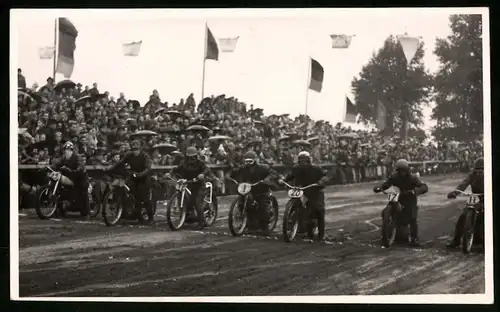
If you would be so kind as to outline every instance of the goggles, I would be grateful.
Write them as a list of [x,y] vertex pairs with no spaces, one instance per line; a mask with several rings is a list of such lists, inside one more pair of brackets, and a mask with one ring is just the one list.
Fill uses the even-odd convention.
[[255,162],[255,160],[253,159],[246,159],[244,160],[245,164],[249,165],[253,165]]

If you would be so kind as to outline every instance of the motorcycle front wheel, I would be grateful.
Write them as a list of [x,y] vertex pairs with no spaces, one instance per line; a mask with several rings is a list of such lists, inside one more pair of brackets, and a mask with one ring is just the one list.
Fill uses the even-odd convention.
[[299,221],[298,213],[298,209],[296,208],[299,204],[294,200],[292,199],[287,202],[283,218],[283,237],[285,242],[289,243],[293,241],[298,231]]
[[[175,231],[181,229],[185,222],[186,218],[186,208],[182,205],[180,201],[181,194],[177,191],[171,198],[168,202],[167,206],[166,213],[167,222],[171,230]],[[186,201],[188,198],[183,199]],[[178,218],[178,220],[175,219]]]
[[104,222],[107,226],[113,226],[117,224],[121,218],[123,213],[123,195],[116,191],[116,189],[111,189],[105,196],[102,205],[103,205],[102,214]]
[[471,251],[473,245],[475,233],[475,220],[476,214],[474,210],[472,209],[467,209],[465,216],[463,232],[464,233],[462,239],[462,252],[465,254],[469,254]]
[[382,239],[382,245],[387,248],[393,245],[396,237],[397,226],[393,216],[393,207],[389,205],[382,212],[382,225],[381,229]]
[[39,218],[43,220],[49,219],[53,217],[56,213],[59,202],[59,197],[57,194],[52,196],[51,192],[52,190],[48,187],[44,187],[39,193],[36,208],[36,213]]
[[[241,236],[243,233],[247,225],[248,219],[248,215],[245,208],[243,208],[243,211],[240,211],[239,206],[238,208],[240,201],[240,197],[237,197],[233,202],[230,207],[229,211],[228,222],[229,229],[232,235],[235,236]],[[236,222],[241,219],[241,225],[239,226],[235,226],[235,222]]]

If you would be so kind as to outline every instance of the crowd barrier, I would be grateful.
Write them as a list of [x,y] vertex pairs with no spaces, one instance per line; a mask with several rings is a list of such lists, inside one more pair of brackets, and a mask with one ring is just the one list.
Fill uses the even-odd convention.
[[[386,177],[392,170],[392,166],[377,165],[375,164],[362,167],[350,166],[342,166],[335,164],[330,164],[327,163],[318,165],[326,170],[331,178],[331,184],[338,184],[363,182],[373,180],[379,180]],[[435,173],[462,172],[464,167],[461,162],[451,160],[449,161],[432,161],[410,162],[413,171],[417,172],[421,175],[426,175]],[[19,165],[18,170],[23,177],[32,175],[37,170],[45,167],[47,165]],[[85,167],[90,176],[97,178],[103,174],[103,170],[110,167],[100,165],[94,166],[90,165]],[[209,167],[221,177],[231,169],[226,165],[209,165]],[[285,174],[292,167],[280,164],[272,166],[278,173]],[[160,173],[170,171],[174,166],[153,166],[153,171]]]

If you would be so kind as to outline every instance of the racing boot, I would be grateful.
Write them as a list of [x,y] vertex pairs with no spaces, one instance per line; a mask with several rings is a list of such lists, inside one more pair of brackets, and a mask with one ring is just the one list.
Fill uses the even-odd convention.
[[418,226],[417,221],[416,219],[412,219],[410,225],[410,235],[411,239],[410,240],[409,245],[413,247],[419,247],[421,246],[419,242],[418,235]]
[[90,201],[88,192],[88,188],[85,188],[84,190],[80,192],[80,198],[82,199],[81,204],[81,208],[80,214],[84,220],[89,220],[90,218]]

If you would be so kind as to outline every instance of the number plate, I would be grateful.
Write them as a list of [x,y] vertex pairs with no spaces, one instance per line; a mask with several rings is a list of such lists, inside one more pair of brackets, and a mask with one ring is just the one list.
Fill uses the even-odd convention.
[[394,202],[398,201],[399,197],[399,193],[397,194],[389,194],[388,197],[390,202]]
[[288,192],[288,196],[291,198],[296,198],[294,199],[301,198],[303,195],[303,191],[298,189],[290,189]]
[[467,204],[469,205],[473,205],[477,204],[480,200],[478,196],[476,196],[472,195],[474,196],[469,196],[468,201],[467,199]]
[[240,183],[238,187],[238,193],[242,195],[246,195],[246,194],[250,193],[252,187],[251,184],[247,183]]

